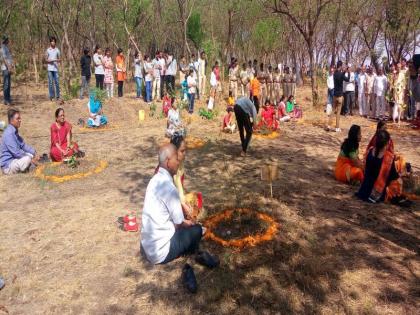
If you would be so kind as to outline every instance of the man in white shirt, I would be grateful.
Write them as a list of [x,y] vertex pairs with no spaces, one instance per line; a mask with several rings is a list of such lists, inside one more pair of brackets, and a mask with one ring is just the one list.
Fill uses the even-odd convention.
[[333,105],[334,85],[334,66],[331,66],[329,72],[327,79],[327,84],[328,92],[327,97],[327,104]]
[[378,70],[378,74],[374,79],[373,87],[373,91],[375,95],[376,107],[376,112],[374,113],[374,117],[380,119],[384,118],[385,112],[385,108],[386,104],[385,100],[385,96],[388,86],[388,82],[387,78],[384,74],[383,70],[382,68]]
[[160,61],[160,52],[158,51],[157,50],[155,58],[152,62],[153,66],[153,78],[152,95],[152,99],[153,101],[156,97],[160,100],[162,96],[160,92],[161,92],[161,75],[162,65]]
[[189,114],[192,114],[194,110],[195,96],[197,92],[197,84],[196,77],[194,77],[194,70],[191,68],[190,72],[187,78],[188,93],[189,103],[189,108],[188,110]]
[[175,90],[175,78],[177,70],[177,60],[176,60],[171,52],[169,52],[168,55],[166,62],[166,74],[165,78],[166,82],[166,89],[168,93],[172,94]]
[[206,83],[206,67],[207,63],[206,56],[204,51],[202,51],[198,60],[198,88],[200,95],[204,97],[205,93]]
[[373,85],[375,77],[375,75],[371,66],[369,66],[367,70],[366,78],[365,81],[365,85],[364,89],[367,102],[367,107],[366,112],[367,110],[369,117],[374,117],[376,112],[375,107],[375,99],[373,91]]
[[[58,72],[58,65],[61,60],[60,57],[60,52],[56,45],[56,38],[51,36],[50,41],[50,47],[46,51],[45,56],[45,60],[47,64],[48,77],[49,95],[50,100],[53,100],[55,97],[58,101],[60,98],[59,75]],[[55,84],[55,90],[53,89]]]
[[176,173],[179,166],[179,162],[176,147],[172,144],[168,144],[160,148],[159,153],[159,168],[156,174],[152,178],[147,186],[142,215],[141,242],[141,246],[148,260],[154,264],[167,263],[184,254],[193,253],[198,250],[199,245],[203,232],[202,226],[184,218],[179,194],[173,182],[173,177]]
[[353,111],[352,113],[355,97],[355,74],[353,70],[353,67],[349,64],[347,68],[346,76],[349,78],[348,82],[344,81],[343,85],[344,99],[344,106],[341,112],[345,115],[350,114],[352,117],[353,113]]
[[[193,70],[193,76],[196,81],[198,81],[199,64],[198,60],[195,59],[195,54],[192,54],[191,56],[191,60],[188,68]],[[200,93],[198,86],[196,86],[196,94],[198,100],[199,98],[199,91]]]
[[367,108],[367,98],[365,92],[366,72],[366,67],[363,65],[361,68],[358,78],[358,96],[359,112],[360,116],[362,116],[366,117],[368,113]]
[[160,74],[160,93],[161,99],[164,95],[164,87],[166,80],[167,62],[167,54],[165,53],[160,52],[159,56]]

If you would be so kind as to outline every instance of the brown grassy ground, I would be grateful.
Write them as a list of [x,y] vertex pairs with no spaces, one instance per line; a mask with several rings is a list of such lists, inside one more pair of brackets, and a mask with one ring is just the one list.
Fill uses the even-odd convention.
[[[203,121],[196,116],[190,126],[190,134],[210,139],[209,143],[201,149],[189,151],[186,164],[188,188],[203,191],[206,208],[209,214],[231,207],[251,207],[271,214],[282,226],[274,242],[239,252],[205,241],[202,246],[221,257],[221,268],[209,271],[194,264],[200,292],[193,296],[186,294],[179,281],[183,264],[191,259],[183,258],[164,266],[152,266],[139,255],[139,233],[124,233],[117,228],[116,219],[130,211],[141,212],[145,190],[157,163],[157,147],[163,140],[165,120],[149,119],[138,125],[137,110],[147,107],[130,93],[125,98],[112,100],[104,106],[110,121],[119,128],[102,132],[82,132],[74,125],[74,136],[89,158],[106,160],[110,163],[103,173],[83,179],[58,184],[42,181],[27,174],[0,178],[0,273],[6,280],[6,286],[0,293],[0,313],[25,314],[415,314],[419,308],[419,207],[405,210],[389,205],[369,205],[353,198],[356,188],[337,183],[332,176],[334,164],[340,145],[353,121],[363,127],[363,148],[374,132],[373,123],[356,117],[343,119],[343,134],[325,133],[315,122],[323,117],[322,112],[304,113],[308,123],[289,123],[281,126],[281,136],[273,140],[256,140],[252,142],[251,155],[245,158],[237,157],[240,149],[238,134],[220,135],[216,121]],[[46,100],[47,87],[19,87],[12,91],[23,114],[22,136],[41,152],[47,152],[49,145],[49,128],[56,105]],[[420,170],[420,134],[392,132],[396,147],[413,165],[415,172]],[[268,198],[268,187],[259,180],[259,166],[271,157],[280,160],[280,179],[274,183],[274,199]],[[75,124],[78,118],[86,116],[86,101],[72,100],[64,104],[68,120]],[[306,110],[309,100],[309,88],[299,89],[297,98]],[[1,105],[0,116],[4,120],[6,109]]]

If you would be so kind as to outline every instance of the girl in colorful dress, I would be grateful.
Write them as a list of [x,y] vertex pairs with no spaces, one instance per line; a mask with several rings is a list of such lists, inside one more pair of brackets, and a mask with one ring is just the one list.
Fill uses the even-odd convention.
[[112,98],[113,96],[114,81],[113,72],[113,68],[114,68],[111,55],[111,51],[110,48],[106,48],[105,51],[105,57],[103,57],[103,62],[105,70],[104,71],[105,73],[104,82],[107,93],[108,98]]
[[116,58],[116,69],[117,73],[118,89],[118,97],[122,97],[123,95],[123,85],[126,78],[126,71],[125,58],[123,54],[123,51],[120,47],[117,51],[118,54]]

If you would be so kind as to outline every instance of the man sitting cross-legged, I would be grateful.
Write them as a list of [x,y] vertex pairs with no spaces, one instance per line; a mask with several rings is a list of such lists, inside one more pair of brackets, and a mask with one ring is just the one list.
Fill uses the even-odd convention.
[[4,174],[8,175],[27,171],[30,168],[31,164],[37,165],[39,161],[39,157],[36,153],[35,149],[25,143],[23,139],[18,133],[21,123],[21,116],[19,111],[14,109],[9,109],[7,114],[9,123],[3,134],[2,140],[0,146],[0,166]]
[[[159,153],[159,168],[156,174],[152,178],[147,186],[142,216],[141,245],[149,261],[154,264],[164,264],[173,260],[182,255],[188,254],[197,253],[196,261],[208,267],[216,267],[219,263],[218,259],[205,252],[198,252],[199,244],[203,234],[203,229],[201,225],[184,218],[179,194],[173,182],[173,177],[177,172],[179,165],[177,149],[173,144],[167,144],[160,148]],[[191,266],[187,265],[184,268],[184,280],[188,289],[192,292],[196,292],[196,285],[195,278]],[[187,281],[192,277],[194,278],[193,283]]]

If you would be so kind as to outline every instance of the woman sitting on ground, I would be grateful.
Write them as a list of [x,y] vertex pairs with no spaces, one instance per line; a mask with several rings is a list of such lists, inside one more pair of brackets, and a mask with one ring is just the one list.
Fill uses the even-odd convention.
[[265,128],[274,131],[278,129],[278,123],[276,119],[275,120],[276,113],[274,108],[271,104],[269,100],[266,100],[265,105],[264,103],[263,109],[261,113],[261,120],[259,124],[258,123],[258,128]]
[[353,184],[362,182],[364,178],[363,171],[363,162],[359,158],[359,144],[361,140],[361,130],[360,126],[356,125],[352,125],[349,131],[348,136],[344,141],[341,147],[340,153],[337,159],[335,171],[335,176],[337,180],[341,182]]
[[408,202],[402,197],[402,185],[399,184],[399,175],[395,165],[395,155],[389,146],[390,142],[390,134],[385,130],[379,130],[376,134],[375,146],[369,148],[366,161],[364,179],[360,188],[356,195],[362,200],[374,203],[386,200],[402,205],[404,205]]
[[186,151],[186,142],[183,136],[179,134],[175,134],[171,139],[171,143],[177,148],[178,156],[178,160],[180,163],[177,173],[174,176],[174,183],[179,193],[181,203],[185,218],[191,220],[196,221],[199,216],[202,217],[203,215],[203,203],[202,196],[201,192],[197,192],[185,193],[185,187],[184,183],[185,175],[184,163]]
[[176,133],[182,134],[184,133],[184,129],[181,120],[179,111],[176,103],[177,102],[173,101],[171,107],[168,112],[166,136],[170,138]]
[[300,109],[297,105],[293,95],[290,95],[288,98],[286,105],[286,111],[291,117],[296,119],[301,118],[302,118],[303,114],[302,109]]
[[[390,201],[396,198],[397,199],[403,195],[403,189],[402,176],[409,176],[406,166],[407,164],[404,159],[402,155],[394,151],[394,144],[390,136],[386,147],[389,152],[394,155],[394,162],[396,170],[399,175],[397,179],[391,181],[387,188],[386,201]],[[386,122],[382,120],[378,122],[376,132],[370,141],[367,147],[364,160],[366,164],[368,155],[372,148],[376,147],[377,135],[380,131],[386,131]]]
[[233,134],[235,132],[236,126],[235,122],[234,121],[233,108],[228,106],[226,110],[227,112],[223,118],[222,122],[222,126],[221,130],[224,132],[231,133]]
[[55,112],[55,116],[56,120],[50,127],[51,135],[51,143],[50,154],[52,161],[59,162],[66,158],[72,157],[75,154],[79,156],[79,157],[84,156],[84,152],[80,151],[78,146],[76,142],[72,142],[72,125],[65,120],[64,109],[59,107]]
[[90,96],[88,104],[87,104],[89,112],[88,125],[90,127],[99,127],[103,125],[107,124],[108,120],[106,116],[104,115],[103,114],[101,101],[97,99],[95,99],[95,94],[91,92]]
[[285,99],[285,95],[281,96],[280,101],[278,104],[278,121],[281,122],[285,122],[290,121],[291,117],[291,116],[286,113],[286,108]]

